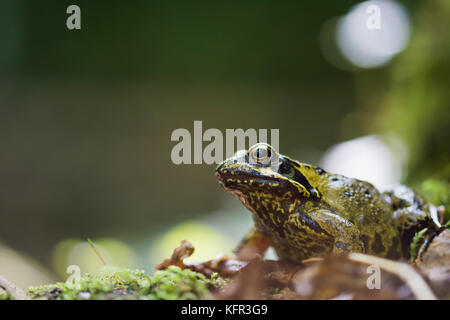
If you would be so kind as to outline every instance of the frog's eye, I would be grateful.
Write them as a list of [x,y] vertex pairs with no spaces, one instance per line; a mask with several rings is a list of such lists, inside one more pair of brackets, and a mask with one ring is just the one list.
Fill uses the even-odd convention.
[[272,155],[272,152],[270,148],[266,145],[260,145],[258,146],[257,146],[253,149],[250,152],[251,159],[256,163],[265,165],[269,163],[271,159]]
[[295,170],[293,166],[286,161],[284,161],[280,164],[278,172],[280,173],[280,174],[290,178],[294,178],[295,176]]

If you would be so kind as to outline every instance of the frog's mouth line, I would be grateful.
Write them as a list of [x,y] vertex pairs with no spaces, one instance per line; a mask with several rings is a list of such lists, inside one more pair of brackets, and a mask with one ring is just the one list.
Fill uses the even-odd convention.
[[235,174],[227,174],[216,172],[216,177],[218,181],[222,184],[226,183],[227,178],[231,178],[234,180],[240,180],[242,181],[251,180],[255,182],[267,183],[274,182],[274,183],[279,181],[275,178],[269,177],[268,176],[260,177],[256,175]]

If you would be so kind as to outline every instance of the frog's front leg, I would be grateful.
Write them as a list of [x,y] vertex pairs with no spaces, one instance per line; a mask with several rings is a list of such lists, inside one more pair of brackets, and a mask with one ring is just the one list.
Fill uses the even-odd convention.
[[269,239],[264,235],[253,227],[249,230],[236,247],[232,252],[237,256],[238,260],[250,260],[254,258],[258,254],[263,255],[270,245]]
[[323,230],[334,237],[334,244],[332,252],[335,253],[364,252],[364,246],[360,238],[360,232],[354,224],[338,215],[326,210],[319,210],[310,215],[319,225]]

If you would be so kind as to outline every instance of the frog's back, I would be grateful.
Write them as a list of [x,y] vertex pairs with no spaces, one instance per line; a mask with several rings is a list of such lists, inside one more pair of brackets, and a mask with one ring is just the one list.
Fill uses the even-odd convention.
[[387,195],[380,193],[371,183],[335,174],[327,174],[326,181],[321,189],[324,197],[332,210],[356,226],[360,233],[360,240],[363,245],[365,253],[385,257],[390,257],[394,258],[401,255],[401,241],[397,226],[394,218],[391,204]]

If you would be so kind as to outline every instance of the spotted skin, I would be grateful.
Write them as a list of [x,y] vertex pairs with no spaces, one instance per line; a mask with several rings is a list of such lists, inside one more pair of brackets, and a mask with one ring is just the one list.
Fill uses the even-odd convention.
[[[255,228],[244,239],[234,252],[238,254],[248,247],[258,247],[256,244],[263,239],[275,249],[279,257],[294,262],[300,262],[305,259],[331,253],[360,252],[395,259],[409,257],[409,244],[416,231],[426,227],[436,230],[440,227],[435,219],[431,218],[434,207],[426,203],[421,197],[405,186],[400,186],[383,194],[367,182],[327,172],[319,167],[301,163],[279,154],[267,144],[256,144],[244,154],[240,154],[226,160],[216,168],[216,177],[224,189],[236,195],[251,212],[255,223]],[[260,245],[262,253],[268,246]]]

